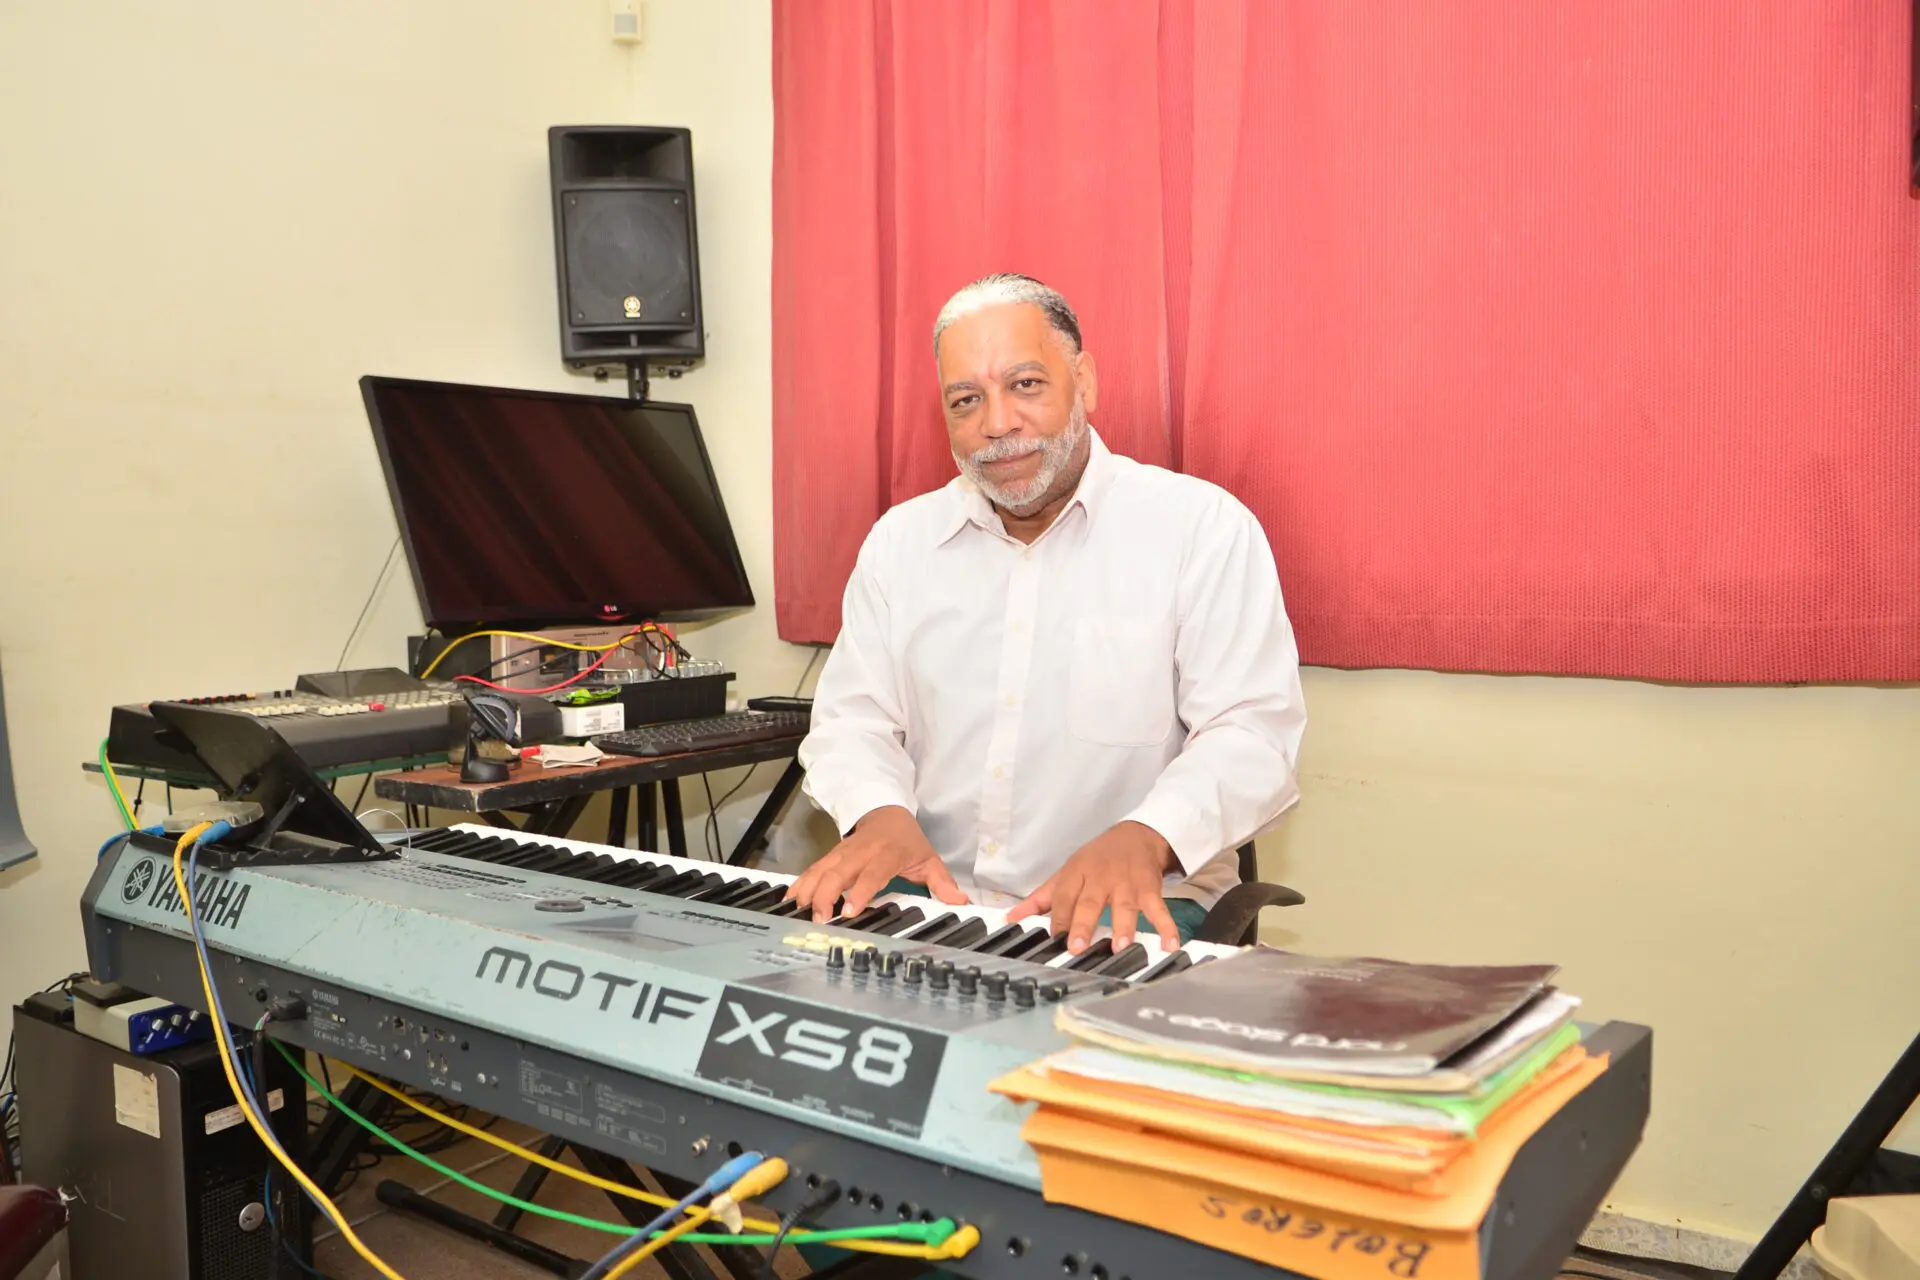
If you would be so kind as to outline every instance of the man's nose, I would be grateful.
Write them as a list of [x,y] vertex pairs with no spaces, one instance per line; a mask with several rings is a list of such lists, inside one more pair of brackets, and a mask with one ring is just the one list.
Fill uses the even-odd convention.
[[1018,425],[1008,399],[996,390],[989,390],[984,398],[982,432],[989,439],[998,439],[1016,429]]

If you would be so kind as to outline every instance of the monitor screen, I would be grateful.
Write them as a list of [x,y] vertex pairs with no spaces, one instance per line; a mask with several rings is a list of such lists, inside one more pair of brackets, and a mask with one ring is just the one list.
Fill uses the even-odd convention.
[[360,382],[426,622],[441,629],[471,623],[553,624],[695,616],[753,604],[753,598],[693,410],[683,405],[368,376]]

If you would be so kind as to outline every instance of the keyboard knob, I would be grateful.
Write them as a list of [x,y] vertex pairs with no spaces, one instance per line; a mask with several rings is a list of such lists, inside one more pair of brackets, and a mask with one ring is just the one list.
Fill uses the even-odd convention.
[[869,949],[864,947],[854,951],[850,961],[850,966],[853,972],[860,974],[867,974],[872,968],[872,955]]
[[929,973],[929,984],[932,990],[943,991],[949,989],[954,967],[951,961],[940,961],[931,966]]
[[907,961],[904,980],[907,985],[916,986],[921,983],[925,967],[925,961],[918,956]]
[[1029,977],[1023,977],[1013,981],[1011,985],[1013,1000],[1016,1006],[1023,1008],[1032,1008],[1036,1003],[1036,979]]
[[1051,980],[1040,988],[1040,995],[1046,1002],[1053,1003],[1063,1000],[1068,993],[1069,985],[1063,980]]
[[844,946],[836,944],[829,948],[827,956],[827,967],[834,970],[843,969],[846,964],[846,952]]
[[980,977],[979,968],[970,966],[957,971],[955,981],[959,994],[971,996],[977,993]]
[[1006,999],[1008,988],[1008,979],[1005,973],[995,972],[984,975],[982,982],[986,998],[991,1002],[999,1003]]
[[887,952],[878,957],[878,970],[881,977],[889,979],[894,978],[898,971],[900,963],[900,955],[895,952]]

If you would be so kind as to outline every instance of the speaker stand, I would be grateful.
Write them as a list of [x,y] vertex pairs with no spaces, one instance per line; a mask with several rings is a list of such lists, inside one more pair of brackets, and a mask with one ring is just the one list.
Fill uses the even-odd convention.
[[647,364],[643,361],[635,361],[627,364],[629,395],[634,402],[645,402],[649,395],[649,380]]

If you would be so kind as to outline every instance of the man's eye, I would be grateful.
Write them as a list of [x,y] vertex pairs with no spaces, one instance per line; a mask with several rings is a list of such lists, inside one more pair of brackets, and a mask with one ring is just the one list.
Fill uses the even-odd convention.
[[949,403],[949,412],[960,412],[970,407],[978,400],[978,396],[968,394]]
[[1036,388],[1042,385],[1042,380],[1036,377],[1030,377],[1017,380],[1014,385],[1016,389],[1020,389],[1024,390]]

